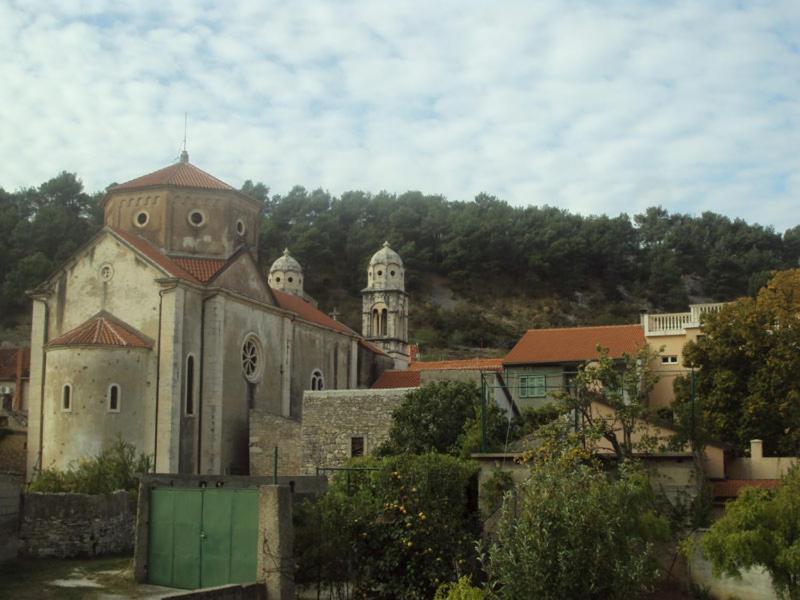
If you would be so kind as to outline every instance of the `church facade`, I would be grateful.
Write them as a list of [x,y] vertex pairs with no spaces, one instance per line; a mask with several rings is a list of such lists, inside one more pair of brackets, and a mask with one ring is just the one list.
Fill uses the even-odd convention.
[[[33,302],[27,466],[29,478],[41,468],[66,468],[74,460],[97,454],[122,439],[154,458],[157,473],[247,474],[250,413],[255,410],[294,420],[301,419],[304,390],[367,388],[386,368],[403,368],[408,355],[407,327],[408,301],[404,291],[402,261],[386,244],[371,260],[364,300],[365,311],[379,316],[366,323],[363,336],[319,310],[303,289],[303,269],[287,250],[265,274],[257,266],[260,203],[191,164],[185,151],[179,163],[110,188],[103,201],[105,227],[32,293]],[[385,282],[387,272],[400,279]]]

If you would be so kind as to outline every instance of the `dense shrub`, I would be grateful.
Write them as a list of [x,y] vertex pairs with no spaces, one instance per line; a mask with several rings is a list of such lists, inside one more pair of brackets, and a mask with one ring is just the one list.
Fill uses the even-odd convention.
[[137,474],[149,472],[152,468],[152,462],[149,456],[142,454],[136,455],[135,446],[119,439],[114,445],[95,457],[83,459],[74,463],[67,470],[47,469],[42,470],[29,485],[29,492],[68,492],[90,494],[104,494],[119,490],[136,491],[138,486]]
[[308,582],[318,582],[338,597],[399,598],[431,598],[440,584],[454,580],[474,567],[474,546],[480,527],[475,504],[475,467],[454,457],[437,454],[426,454],[359,461],[356,466],[375,470],[337,474],[327,493],[299,507],[296,522],[296,555],[298,559],[298,580]]
[[656,500],[645,474],[625,464],[613,479],[596,466],[553,460],[533,466],[529,480],[518,488],[515,515],[508,502],[502,510],[495,542],[490,546],[486,569],[498,598],[520,600],[534,598],[538,600],[585,599],[629,599],[639,597],[653,586],[660,574],[654,555],[655,542],[668,537],[668,523],[656,510]]

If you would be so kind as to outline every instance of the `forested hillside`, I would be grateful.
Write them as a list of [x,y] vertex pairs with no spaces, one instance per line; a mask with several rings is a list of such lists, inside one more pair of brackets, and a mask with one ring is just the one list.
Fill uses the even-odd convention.
[[[797,265],[800,257],[800,226],[782,233],[709,212],[698,217],[669,213],[658,206],[635,216],[583,216],[550,206],[513,207],[499,199],[482,194],[469,203],[416,192],[402,194],[347,192],[338,197],[297,187],[285,195],[270,195],[265,185],[246,182],[242,189],[264,203],[259,259],[265,269],[287,245],[306,270],[306,288],[328,312],[336,306],[346,324],[360,330],[360,290],[365,284],[366,261],[387,239],[405,260],[412,315],[410,336],[428,352],[438,356],[446,349],[457,354],[470,354],[477,348],[505,350],[526,327],[634,321],[640,309],[685,310],[689,301],[724,300],[755,291],[765,280],[770,270]],[[38,187],[12,193],[0,190],[0,308],[5,324],[25,318],[30,306],[23,292],[40,281],[102,225],[97,203],[102,193],[86,194],[75,175],[64,173]]]

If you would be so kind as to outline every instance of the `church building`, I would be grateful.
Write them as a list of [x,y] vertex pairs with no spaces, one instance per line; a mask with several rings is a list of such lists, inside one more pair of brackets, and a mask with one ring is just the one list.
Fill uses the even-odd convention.
[[28,477],[43,468],[67,468],[72,461],[99,453],[121,439],[154,458],[157,473],[247,474],[248,466],[249,417],[252,408],[296,421],[302,417],[302,399],[305,390],[367,388],[387,369],[404,368],[408,361],[408,304],[401,258],[386,243],[370,260],[364,292],[364,336],[322,312],[303,290],[304,271],[287,249],[264,274],[257,264],[261,204],[190,163],[184,150],[178,163],[110,188],[103,200],[104,227],[32,293],[33,305],[28,422]]

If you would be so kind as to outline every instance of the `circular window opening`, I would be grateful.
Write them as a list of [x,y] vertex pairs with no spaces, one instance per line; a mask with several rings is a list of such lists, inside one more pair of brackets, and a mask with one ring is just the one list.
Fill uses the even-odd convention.
[[291,277],[288,277],[288,282],[291,283],[293,282],[293,277],[289,276]]
[[190,224],[196,227],[199,227],[203,225],[205,221],[205,218],[202,212],[198,210],[194,210],[189,213],[189,220]]
[[236,231],[239,236],[243,236],[246,230],[243,220],[239,219],[236,223]]
[[275,279],[276,282],[280,282],[281,281],[281,277],[279,276],[278,275]]
[[249,381],[254,383],[259,380],[261,373],[262,366],[261,347],[256,337],[252,336],[247,338],[243,344],[241,354],[242,369],[244,377]]
[[105,282],[109,281],[113,278],[114,272],[112,265],[108,263],[105,263],[100,266],[99,271],[99,276],[101,280]]
[[382,270],[379,270],[377,273],[378,276],[382,276],[383,272]]
[[390,273],[391,276],[395,276],[395,272],[393,269]]
[[146,226],[149,221],[149,213],[146,211],[139,211],[135,216],[134,220],[135,226],[142,227]]

